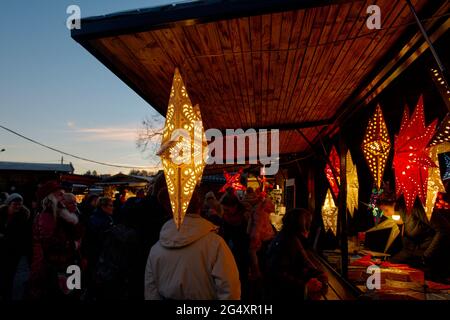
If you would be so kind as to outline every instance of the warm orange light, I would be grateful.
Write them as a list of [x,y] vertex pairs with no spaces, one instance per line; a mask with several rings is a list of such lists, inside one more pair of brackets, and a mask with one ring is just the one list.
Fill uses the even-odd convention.
[[[174,221],[178,229],[179,229],[184,219],[188,206],[197,183],[201,180],[202,173],[205,165],[204,160],[204,155],[207,151],[206,141],[199,106],[193,107],[178,69],[176,69],[171,90],[162,141],[160,150],[158,154],[160,155],[168,188]],[[177,129],[184,129],[186,136],[181,135],[177,136]],[[171,136],[175,134],[175,138]],[[200,144],[196,143],[196,139]]]
[[380,106],[378,105],[373,116],[370,120],[367,127],[366,133],[363,140],[362,149],[375,183],[378,189],[380,188],[382,180],[387,159],[390,151],[391,145],[386,125]]
[[358,180],[357,169],[352,160],[351,154],[349,150],[346,156],[346,165],[347,195],[347,207],[352,217],[354,213],[355,209],[358,209],[358,200],[359,184]]
[[324,225],[325,231],[331,230],[335,236],[336,234],[337,236],[337,227],[338,209],[336,206],[331,193],[330,189],[328,189],[323,206],[322,207],[322,217]]

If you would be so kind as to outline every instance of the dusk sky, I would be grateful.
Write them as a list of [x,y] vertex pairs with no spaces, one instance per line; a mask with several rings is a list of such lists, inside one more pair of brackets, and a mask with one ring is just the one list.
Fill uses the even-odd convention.
[[[70,32],[66,27],[67,7],[72,4],[80,6],[82,17],[94,16],[126,10],[151,7],[182,1],[157,0],[146,1],[142,0],[80,0],[3,0],[0,15],[0,125],[7,127],[37,141],[79,156],[103,162],[135,166],[154,166],[156,162],[136,148],[136,140],[142,120],[146,117],[153,117],[158,113],[131,89],[70,37]],[[6,148],[6,152],[0,152],[0,161],[36,162],[57,163],[61,162],[61,154],[36,145],[12,134],[0,128],[0,149]],[[95,170],[99,173],[129,172],[129,169],[121,169],[93,164],[64,156],[64,163],[72,162],[77,173],[83,174],[88,170]],[[159,117],[162,126],[165,118]]]

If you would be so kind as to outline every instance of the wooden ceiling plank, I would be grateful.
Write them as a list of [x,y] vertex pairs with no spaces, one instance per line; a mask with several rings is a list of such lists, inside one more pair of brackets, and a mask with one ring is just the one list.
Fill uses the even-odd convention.
[[345,76],[345,72],[342,71],[341,66],[348,61],[347,55],[351,51],[353,42],[350,40],[345,40],[349,38],[349,33],[354,29],[357,24],[358,19],[357,17],[364,13],[365,8],[364,2],[353,3],[350,9],[347,13],[345,21],[341,27],[340,32],[337,38],[338,43],[343,44],[340,48],[339,53],[333,64],[331,70],[327,73],[332,75],[328,83],[327,87],[327,95],[325,96],[324,101],[321,100],[316,104],[326,106],[333,105],[334,100],[330,98],[332,93],[332,89],[328,89],[331,84],[333,86],[331,88],[339,87],[343,85],[342,76]]
[[[319,86],[319,90],[316,92],[315,99],[310,105],[317,106],[317,114],[321,110],[319,106],[328,107],[330,105],[320,104],[320,99],[324,93],[328,93],[328,89],[329,85],[335,81],[334,76],[338,69],[334,68],[339,60],[339,55],[343,52],[343,48],[345,45],[345,41],[340,41],[336,42],[339,35],[342,29],[350,11],[352,4],[350,3],[345,3],[340,6],[331,32],[329,38],[327,42],[334,43],[333,47],[331,50],[332,52],[328,59],[327,66],[325,67],[325,71],[323,71],[323,76],[322,82]],[[312,114],[310,119],[318,119],[319,117]],[[333,73],[333,68],[335,70]]]
[[289,110],[293,107],[289,103],[293,94],[296,83],[298,79],[299,72],[303,58],[306,48],[299,48],[299,44],[302,32],[303,32],[303,22],[305,21],[304,17],[305,11],[301,10],[300,11],[296,11],[296,15],[294,17],[294,21],[292,25],[289,48],[294,50],[289,50],[288,55],[287,63],[290,67],[289,70],[284,74],[288,76],[288,80],[286,85],[284,88],[284,93],[280,100],[281,105],[284,109],[282,113],[284,122],[289,122],[290,120],[288,117]]
[[315,120],[325,116],[324,108],[329,110],[329,105],[320,105],[314,102],[314,98],[326,91],[323,90],[333,79],[329,77],[331,71],[335,63],[343,45],[343,42],[333,43],[333,40],[337,38],[337,36],[350,9],[350,6],[345,7],[337,6],[331,6],[328,17],[325,25],[332,26],[331,32],[327,32],[327,37],[323,36],[321,45],[327,53],[322,57],[320,65],[317,70],[318,74],[315,75],[316,81],[313,90],[307,90],[310,92],[304,100],[306,107],[306,119],[311,120]]
[[262,87],[261,106],[262,104],[261,113],[262,125],[266,125],[266,118],[268,102],[269,79],[270,77],[270,52],[267,51],[270,50],[271,36],[271,27],[272,23],[271,16],[270,14],[268,15],[262,15],[262,38],[261,42],[262,46],[262,63],[263,67],[262,78]]
[[317,66],[324,51],[324,48],[317,46],[319,40],[321,36],[326,20],[328,12],[328,7],[324,7],[322,8],[317,8],[318,13],[315,18],[313,23],[313,27],[311,31],[311,36],[307,53],[307,55],[309,51],[312,54],[311,59],[308,63],[308,67],[304,77],[303,85],[299,93],[293,103],[294,108],[298,109],[295,118],[301,121],[307,120],[305,119],[306,112],[304,102],[304,98],[310,89],[311,83],[314,83]]
[[220,95],[220,100],[210,101],[209,110],[215,114],[215,117],[220,119],[224,123],[220,123],[221,128],[227,123],[232,123],[236,120],[233,113],[228,112],[229,105],[226,99],[230,97],[229,92],[229,85],[223,81],[222,72],[223,72],[220,68],[218,62],[221,60],[217,56],[223,54],[220,40],[216,35],[214,24],[209,23],[207,24],[197,25],[196,31],[200,35],[201,33],[201,44],[206,55],[217,55],[215,56],[207,57],[198,57],[197,59],[200,64],[205,64],[210,72],[203,75],[207,80],[213,82],[213,87],[217,93],[216,97]]
[[[193,42],[191,38],[196,37],[197,29],[191,26],[181,28],[182,33],[179,35],[184,35],[188,41],[186,43],[189,47],[194,56],[189,61],[190,65],[192,69],[201,80],[206,89],[209,94],[205,96],[205,101],[199,102],[201,110],[205,111],[210,109],[212,103],[217,105],[224,104],[222,99],[223,99],[218,89],[216,81],[211,81],[211,76],[207,73],[206,64],[204,64],[206,58],[198,58],[197,56],[202,54],[201,48],[203,44]],[[205,127],[209,128],[211,127],[224,126],[225,124],[222,117],[212,117],[212,120],[206,121]],[[189,89],[193,91],[193,88]],[[186,85],[188,88],[190,87]]]
[[319,45],[323,50],[318,62],[318,66],[315,71],[314,80],[306,92],[304,99],[304,107],[307,115],[305,119],[310,120],[316,119],[315,114],[321,114],[323,117],[323,111],[316,105],[311,104],[311,97],[318,94],[324,84],[324,80],[329,71],[330,61],[334,63],[334,60],[330,60],[330,56],[333,57],[334,50],[331,50],[334,46],[330,39],[332,34],[330,29],[336,28],[336,21],[340,7],[338,6],[331,6],[324,24],[323,32],[320,38],[322,42]]
[[[280,52],[280,63],[282,66],[282,73],[278,81],[281,85],[277,86],[277,90],[275,92],[275,98],[276,98],[274,107],[276,111],[275,113],[277,121],[281,123],[283,117],[287,106],[280,103],[285,95],[290,78],[291,69],[293,68],[292,64],[287,63],[290,52],[287,51],[290,45],[290,39],[293,27],[294,17],[294,12],[282,12],[282,19],[280,39],[279,47],[281,51]],[[294,56],[295,55],[291,55],[291,63]]]
[[300,38],[298,46],[300,47],[301,59],[299,70],[295,76],[295,80],[293,83],[293,89],[292,93],[287,101],[287,103],[290,107],[287,114],[287,120],[294,120],[296,113],[295,106],[293,103],[298,95],[301,88],[304,83],[304,76],[306,73],[309,66],[311,55],[311,49],[308,50],[308,44],[310,39],[312,26],[315,16],[316,11],[312,9],[305,10],[303,25]]
[[[351,86],[352,83],[359,83],[361,79],[360,68],[374,61],[374,56],[374,51],[378,45],[378,50],[375,51],[375,55],[379,54],[379,51],[385,51],[386,49],[381,40],[385,40],[383,36],[387,30],[382,30],[380,31],[381,36],[373,40],[370,38],[364,38],[353,40],[352,52],[354,61],[357,61],[349,69],[349,71],[342,81],[343,85],[335,94],[333,97],[338,104],[340,105],[343,101],[350,93],[352,89]],[[385,8],[384,12],[386,12],[384,25],[388,27],[392,25],[398,16],[398,8],[393,6],[393,2],[388,2],[388,5],[384,6],[384,3],[377,4]],[[365,23],[361,23],[360,31],[365,31]],[[399,5],[404,7],[404,4]],[[391,10],[386,10],[388,8]]]
[[[118,38],[114,37],[115,38],[101,39],[99,42],[110,52],[116,52],[118,57],[119,64],[125,74],[132,73],[140,80],[136,85],[144,92],[146,92],[146,86],[151,85],[161,90],[164,86],[160,81],[156,81],[148,76],[147,72],[142,75],[142,76],[135,71],[145,69],[145,67],[136,59],[130,59],[129,56],[130,53],[128,48],[124,47],[123,43]],[[109,57],[112,59],[114,57]]]
[[250,26],[251,46],[253,51],[252,56],[253,75],[252,76],[253,80],[254,92],[254,104],[255,124],[258,128],[262,126],[261,110],[262,106],[261,104],[262,88],[262,55],[261,51],[262,43],[262,20],[261,16],[254,16],[250,18]]
[[[241,102],[236,99],[235,89],[232,82],[231,78],[229,75],[229,69],[227,66],[227,61],[225,57],[233,54],[231,50],[231,43],[229,39],[228,27],[225,25],[220,25],[222,26],[215,25],[213,31],[215,35],[219,42],[222,49],[222,55],[217,58],[217,66],[219,69],[219,73],[221,80],[223,84],[226,89],[226,94],[224,94],[230,98],[226,102],[224,112],[226,112],[232,120],[232,123],[240,123],[239,115],[234,112],[229,112]],[[226,32],[222,34],[221,31]]]

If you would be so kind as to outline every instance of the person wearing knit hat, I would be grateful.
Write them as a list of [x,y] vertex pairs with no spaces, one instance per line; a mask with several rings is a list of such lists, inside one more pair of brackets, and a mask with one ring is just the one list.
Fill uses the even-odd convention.
[[0,206],[0,297],[0,301],[4,301],[23,298],[23,284],[19,283],[21,279],[17,278],[14,282],[14,277],[20,268],[19,266],[28,265],[27,257],[31,248],[31,223],[30,212],[23,204],[23,197],[17,193],[13,193],[7,197],[5,204]]
[[13,202],[23,202],[23,198],[20,194],[16,193],[13,193],[7,197],[5,201],[5,205],[10,205],[12,201]]

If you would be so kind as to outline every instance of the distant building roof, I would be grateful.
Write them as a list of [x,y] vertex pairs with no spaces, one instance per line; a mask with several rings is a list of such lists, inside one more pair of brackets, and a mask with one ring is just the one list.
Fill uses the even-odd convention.
[[0,162],[0,171],[35,171],[58,172],[71,173],[74,171],[74,167],[70,164],[62,164],[40,163],[34,163],[12,162]]
[[102,182],[96,184],[99,185],[124,185],[132,187],[136,187],[143,186],[147,185],[150,181],[150,177],[135,176],[127,175],[120,173],[105,179],[104,178]]

